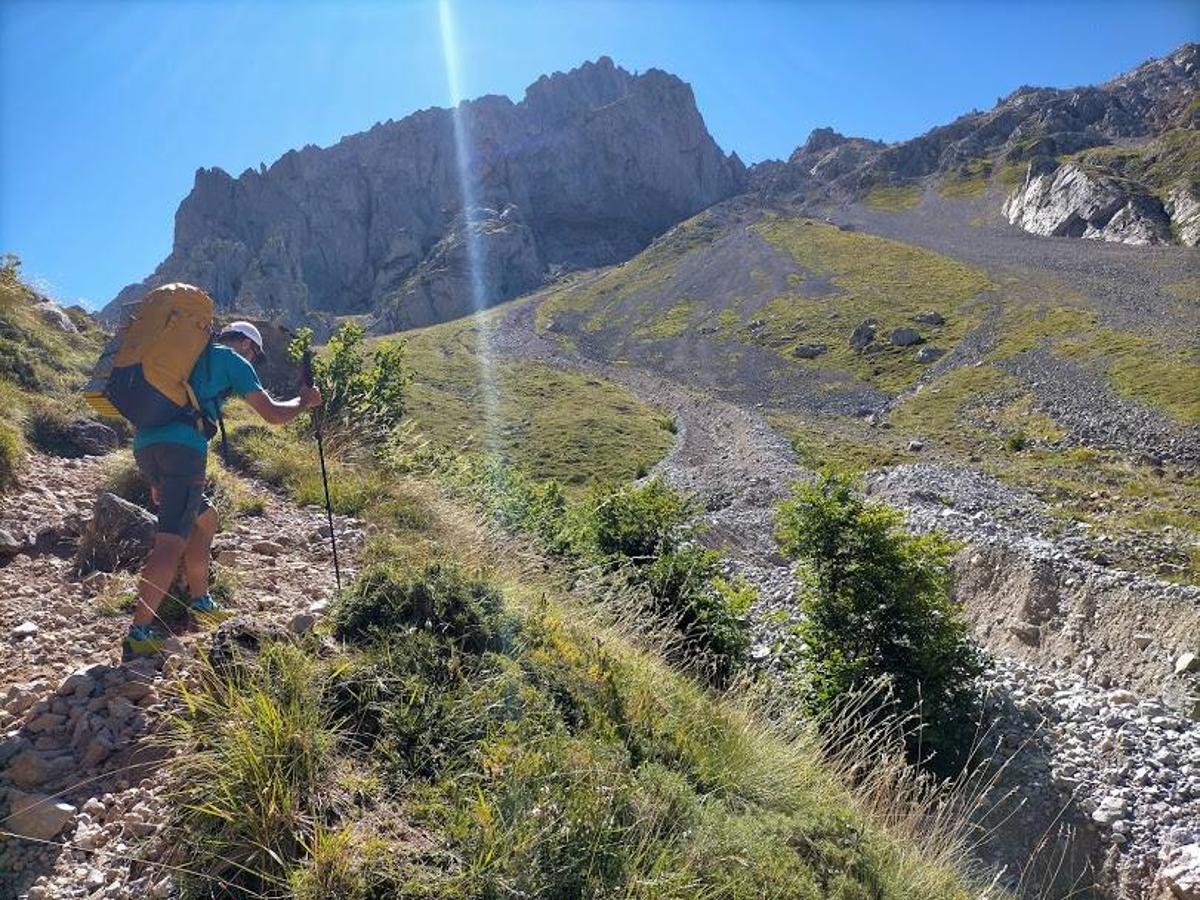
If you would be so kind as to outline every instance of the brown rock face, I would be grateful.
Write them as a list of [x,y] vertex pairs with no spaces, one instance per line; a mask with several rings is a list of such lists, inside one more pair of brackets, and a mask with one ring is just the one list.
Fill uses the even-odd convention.
[[[177,210],[173,252],[145,282],[126,287],[109,307],[109,314],[155,285],[178,279],[204,287],[222,308],[302,323],[313,314],[381,313],[382,325],[425,325],[536,287],[550,269],[607,264],[630,256],[672,224],[742,189],[746,171],[736,156],[725,157],[708,133],[687,83],[654,68],[636,76],[603,59],[536,81],[518,104],[496,95],[462,103],[455,111],[432,108],[345,138],[333,147],[290,151],[270,166],[234,178],[218,168],[198,170],[194,188]],[[459,116],[469,157],[461,173],[455,138],[455,116]],[[471,259],[486,275],[479,290],[468,284]]]

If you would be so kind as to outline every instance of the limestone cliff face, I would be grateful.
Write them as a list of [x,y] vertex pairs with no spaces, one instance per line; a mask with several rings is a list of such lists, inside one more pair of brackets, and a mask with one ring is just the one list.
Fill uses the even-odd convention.
[[[219,168],[198,170],[194,188],[177,209],[173,251],[146,281],[126,287],[109,306],[109,311],[158,284],[176,280],[192,281],[210,291],[220,307],[277,316],[295,324],[325,315],[372,314],[381,328],[428,324],[536,287],[550,270],[610,263],[630,256],[672,224],[744,188],[745,169],[735,155],[725,156],[707,132],[688,84],[654,68],[636,76],[603,59],[536,81],[519,104],[495,95],[465,102],[455,111],[433,108],[378,125],[329,147],[290,151],[271,165],[233,177]],[[468,151],[466,195],[472,204],[466,213],[453,123],[459,114]],[[472,291],[467,262],[474,258],[485,275],[478,296]]]
[[1095,175],[1074,164],[1068,163],[1040,173],[1031,165],[1025,183],[1006,200],[1003,211],[1010,222],[1032,233],[1050,236],[1068,236],[1145,245],[1167,243],[1171,240],[1170,221],[1162,205],[1149,196],[1130,192],[1128,187],[1111,179]]

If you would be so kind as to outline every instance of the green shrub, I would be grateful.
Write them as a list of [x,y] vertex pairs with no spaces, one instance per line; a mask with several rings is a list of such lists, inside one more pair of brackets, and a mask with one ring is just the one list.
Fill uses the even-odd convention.
[[976,700],[974,683],[983,665],[960,610],[950,598],[954,545],[941,535],[916,536],[904,531],[902,515],[886,506],[865,503],[854,494],[850,479],[825,473],[814,483],[797,485],[793,499],[781,503],[778,512],[778,540],[785,555],[805,563],[800,602],[803,619],[798,627],[805,651],[803,700],[811,713],[833,715],[852,698],[871,691],[882,682],[889,689],[887,699],[880,701],[879,715],[919,715],[924,728],[914,738],[913,749],[932,750],[936,767],[949,767],[960,761]]
[[747,617],[755,592],[745,584],[734,585],[719,577],[720,555],[690,543],[663,554],[640,571],[650,595],[654,615],[671,623],[681,636],[680,661],[698,664],[713,683],[722,686],[741,668],[749,648],[749,633]]
[[433,562],[416,572],[406,572],[392,566],[378,565],[366,571],[340,596],[331,613],[334,634],[338,639],[359,643],[385,638],[391,633],[416,629],[426,630],[464,652],[478,654],[500,646],[502,597],[498,590],[481,578],[467,576],[458,565],[448,562]]
[[[379,449],[404,416],[407,390],[413,375],[405,361],[405,345],[403,341],[393,341],[368,353],[364,347],[365,331],[355,323],[344,323],[330,340],[325,354],[312,358],[314,380],[324,396],[319,415],[333,445],[349,444]],[[289,348],[289,356],[298,363],[312,344],[312,329],[300,329]]]
[[594,489],[577,508],[571,524],[575,546],[585,555],[616,556],[638,561],[651,561],[664,552],[668,552],[689,536],[686,527],[697,511],[691,502],[660,480],[656,479],[642,486]]
[[1028,436],[1024,430],[1018,430],[1006,436],[1005,445],[1006,449],[1013,452],[1020,452],[1028,448],[1030,441]]
[[25,456],[26,448],[20,431],[4,422],[0,422],[0,489],[7,487],[13,482]]

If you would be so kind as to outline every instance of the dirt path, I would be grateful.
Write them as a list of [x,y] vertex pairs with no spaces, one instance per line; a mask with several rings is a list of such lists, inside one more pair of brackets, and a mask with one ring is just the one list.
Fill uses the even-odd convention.
[[[80,580],[73,575],[71,534],[78,533],[104,480],[105,459],[71,460],[34,456],[18,488],[3,497],[0,528],[29,547],[0,569],[0,626],[9,650],[0,661],[3,695],[0,785],[8,796],[0,812],[0,896],[130,898],[174,896],[173,878],[147,855],[161,823],[158,726],[173,706],[172,685],[209,638],[203,630],[181,634],[177,650],[161,667],[146,661],[120,664],[120,643],[128,624],[128,612],[104,608],[119,593],[107,577]],[[236,573],[233,607],[254,617],[286,625],[332,595],[334,580],[324,510],[294,507],[264,485],[249,482],[265,501],[262,515],[241,517],[213,543],[220,565]],[[355,520],[339,517],[336,522],[344,578],[352,575],[365,533]]]
[[[1077,890],[1100,878],[1121,897],[1146,897],[1153,875],[1178,847],[1200,841],[1200,770],[1193,764],[1181,770],[1181,759],[1200,759],[1200,724],[1180,715],[1186,695],[1170,710],[1156,694],[1170,694],[1174,662],[1200,631],[1200,590],[1097,566],[1039,526],[1050,521],[1035,499],[980,473],[937,465],[903,466],[872,478],[869,490],[908,513],[911,528],[941,529],[968,544],[958,559],[960,594],[980,640],[997,654],[997,664],[987,678],[998,764],[1013,756],[999,787],[1013,787],[1022,806],[1005,827],[996,828],[978,852],[992,865],[1006,868],[1008,885]],[[773,506],[805,472],[795,464],[789,443],[752,410],[712,398],[651,372],[589,359],[538,334],[534,326],[537,297],[517,302],[490,327],[490,344],[497,355],[533,359],[565,369],[594,373],[627,386],[642,400],[666,409],[675,417],[679,439],[655,470],[672,484],[697,496],[705,510],[710,543],[721,546],[734,568],[759,588],[757,658],[768,662],[779,614],[793,615],[793,572],[775,550]],[[1075,851],[1065,860],[1055,854],[1061,836],[1073,831]],[[1042,866],[1049,872],[1055,886],[1043,885]]]

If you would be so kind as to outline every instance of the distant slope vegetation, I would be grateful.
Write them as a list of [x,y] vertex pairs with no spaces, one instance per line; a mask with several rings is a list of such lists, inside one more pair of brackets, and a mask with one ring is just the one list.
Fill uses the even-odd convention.
[[[1151,332],[1114,327],[1086,293],[1032,266],[989,270],[922,247],[739,200],[717,206],[675,228],[625,265],[574,278],[544,293],[535,317],[538,329],[592,358],[635,363],[727,399],[757,407],[794,438],[802,463],[859,471],[921,459],[946,461],[981,469],[1029,489],[1052,504],[1065,521],[1081,520],[1113,538],[1113,553],[1135,568],[1148,566],[1135,548],[1143,540],[1161,540],[1169,523],[1177,540],[1155,566],[1159,575],[1200,582],[1200,554],[1189,548],[1200,528],[1194,505],[1200,486],[1195,467],[1200,449],[1200,358],[1193,345],[1165,343]],[[901,214],[919,234],[919,211]]]
[[494,453],[511,465],[539,479],[554,479],[573,489],[594,481],[617,483],[644,476],[669,450],[674,440],[672,420],[612,382],[522,359],[493,360],[481,350],[492,315],[453,321],[406,334],[407,357],[418,376],[410,388],[409,413],[419,432],[437,445],[461,452],[482,451]]

